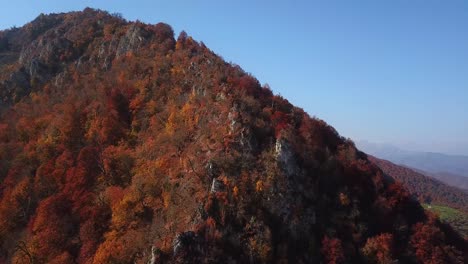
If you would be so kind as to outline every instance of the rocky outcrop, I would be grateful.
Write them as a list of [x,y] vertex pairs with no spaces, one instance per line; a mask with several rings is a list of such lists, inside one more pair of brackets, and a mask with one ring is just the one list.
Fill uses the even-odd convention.
[[234,131],[240,127],[240,125],[238,121],[239,116],[238,107],[235,103],[231,108],[228,114],[228,118],[230,131],[229,132],[230,134],[234,133]]
[[297,166],[296,162],[294,158],[294,153],[289,144],[285,139],[281,138],[280,138],[276,141],[275,148],[275,152],[277,161],[282,169],[283,169],[287,176],[291,176],[297,173]]
[[138,50],[146,41],[146,38],[148,34],[146,31],[137,25],[135,24],[131,24],[133,25],[130,25],[125,35],[121,38],[116,51],[116,56],[118,57],[123,55],[130,51],[134,52]]
[[157,260],[157,256],[158,258],[156,247],[152,246],[151,249],[151,255],[148,261],[147,260],[147,264],[155,264]]
[[23,97],[29,94],[34,87],[48,81],[63,70],[64,66],[64,62],[73,58],[75,53],[72,42],[64,38],[56,37],[54,32],[48,33],[44,36],[37,39],[30,44],[24,47],[19,54],[18,59],[18,68],[9,75],[0,85],[0,97],[3,102],[17,102]]
[[19,61],[20,64],[26,67],[31,67],[32,62],[36,61],[48,66],[49,68],[53,68],[59,66],[61,62],[72,58],[75,53],[72,42],[65,38],[59,38],[55,37],[53,33],[52,33],[39,39],[34,41],[29,45],[22,50],[20,54]]
[[224,191],[225,187],[224,183],[220,180],[216,178],[214,178],[211,185],[210,191],[211,193],[215,193]]
[[29,93],[31,88],[30,83],[30,76],[23,67],[22,69],[12,73],[8,79],[0,83],[0,99],[3,104],[8,104],[14,102],[18,102],[21,98]]

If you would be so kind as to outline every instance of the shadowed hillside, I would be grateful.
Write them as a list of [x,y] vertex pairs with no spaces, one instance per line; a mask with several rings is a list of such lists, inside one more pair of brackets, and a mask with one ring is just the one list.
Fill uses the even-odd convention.
[[417,172],[408,168],[396,165],[388,161],[369,156],[370,161],[377,165],[387,175],[403,184],[413,196],[417,198],[420,202],[425,204],[426,209],[439,215],[440,218],[452,226],[466,238],[468,235],[468,193],[463,190],[449,186],[435,179]]
[[432,203],[444,205],[459,209],[467,213],[468,213],[468,193],[460,189],[449,186],[435,179],[405,167],[399,166],[388,161],[369,156],[368,156],[370,160],[383,170],[384,173],[401,182],[412,194],[416,196],[421,203]]

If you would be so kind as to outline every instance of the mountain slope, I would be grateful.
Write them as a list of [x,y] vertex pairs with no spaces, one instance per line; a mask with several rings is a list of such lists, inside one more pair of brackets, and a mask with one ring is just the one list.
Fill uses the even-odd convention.
[[468,157],[459,155],[448,155],[439,153],[408,151],[400,149],[390,145],[384,144],[377,144],[364,141],[359,141],[357,144],[358,148],[367,153],[376,157],[391,161],[391,162],[409,167],[419,171],[438,179],[447,184],[459,188],[468,189]]
[[368,156],[369,160],[378,166],[385,174],[402,183],[407,188],[409,192],[417,198],[420,202],[425,204],[426,209],[437,212],[442,219],[450,224],[465,237],[468,237],[468,193],[463,190],[453,187],[448,186],[432,178],[405,167],[399,166],[388,161],[376,158],[372,156]]
[[432,204],[424,204],[424,208],[429,211],[433,212],[438,215],[441,220],[448,223],[462,235],[466,238],[468,238],[468,213],[447,206]]
[[468,193],[462,190],[448,186],[439,181],[410,169],[405,167],[399,166],[388,161],[376,158],[372,156],[368,156],[370,160],[383,170],[384,173],[403,183],[403,185],[423,203],[434,203],[444,205],[463,210],[464,212],[468,212]]
[[451,186],[452,186],[463,189],[468,192],[468,177],[463,176],[454,174],[452,173],[441,172],[437,173],[433,173],[423,172],[423,173],[432,177]]
[[0,32],[0,89],[2,102],[0,128],[0,263],[286,263],[360,263],[419,262],[462,263],[466,257],[466,242],[448,226],[424,211],[401,185],[385,181],[382,172],[354,147],[353,143],[340,137],[334,129],[321,120],[309,117],[305,112],[260,85],[257,80],[238,67],[225,62],[202,44],[183,33],[175,41],[172,29],[165,24],[150,25],[127,21],[99,10],[86,9],[82,12],[40,16],[24,27]]

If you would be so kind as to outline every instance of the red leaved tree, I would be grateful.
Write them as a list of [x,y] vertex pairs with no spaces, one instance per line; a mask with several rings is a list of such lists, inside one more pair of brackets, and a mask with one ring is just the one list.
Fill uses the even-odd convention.
[[344,263],[345,259],[345,257],[343,251],[341,240],[337,238],[330,238],[327,236],[325,236],[322,241],[321,253],[322,253],[325,263],[332,264]]

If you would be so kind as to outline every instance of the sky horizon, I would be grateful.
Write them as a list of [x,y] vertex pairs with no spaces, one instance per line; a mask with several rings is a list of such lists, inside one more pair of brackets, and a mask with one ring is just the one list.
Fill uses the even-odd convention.
[[146,23],[166,22],[174,28],[176,38],[182,29],[228,61],[237,64],[257,78],[262,84],[268,83],[274,92],[281,95],[313,116],[317,116],[336,128],[339,133],[356,141],[363,140],[379,143],[387,143],[406,150],[437,152],[458,155],[468,155],[468,35],[465,30],[468,23],[468,2],[457,0],[446,2],[431,0],[361,1],[357,4],[344,1],[296,1],[292,3],[285,1],[257,1],[253,3],[242,1],[223,3],[219,1],[200,1],[187,3],[183,1],[96,1],[10,1],[1,0],[3,5],[0,11],[0,30],[22,25],[32,20],[41,13],[52,13],[82,10],[89,7],[120,13],[128,20],[139,20]]

